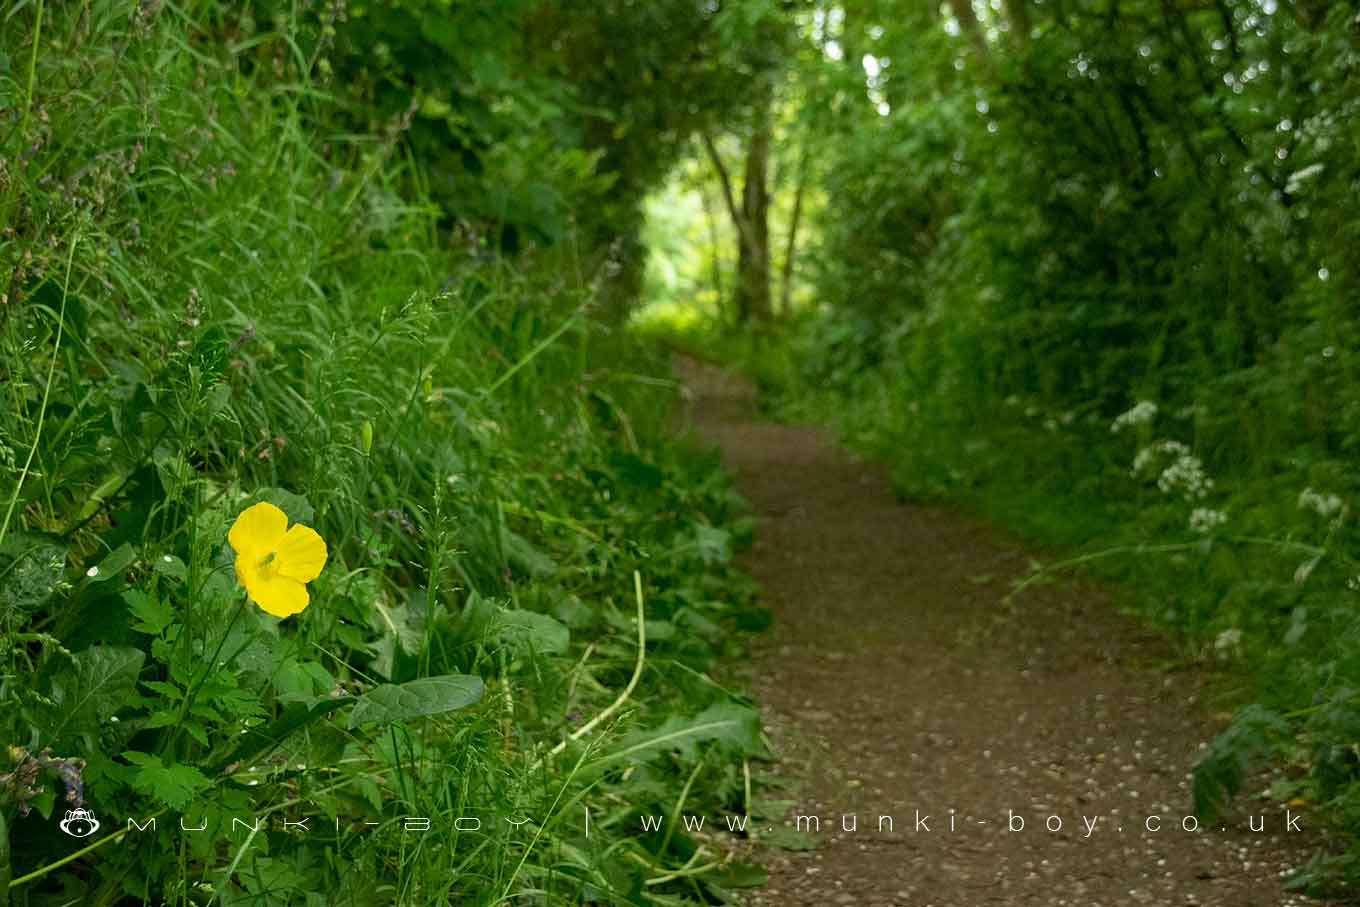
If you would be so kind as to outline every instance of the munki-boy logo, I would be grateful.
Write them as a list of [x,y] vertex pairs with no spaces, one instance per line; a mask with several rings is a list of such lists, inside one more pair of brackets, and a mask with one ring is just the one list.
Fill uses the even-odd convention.
[[83,838],[94,834],[100,828],[100,823],[89,810],[81,809],[67,810],[64,818],[59,824],[60,829],[68,835],[78,838]]

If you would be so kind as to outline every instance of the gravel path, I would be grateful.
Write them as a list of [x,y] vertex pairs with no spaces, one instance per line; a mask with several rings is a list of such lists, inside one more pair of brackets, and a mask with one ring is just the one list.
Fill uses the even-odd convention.
[[[1179,669],[1167,643],[1117,612],[1098,588],[1067,581],[1030,588],[1008,609],[999,603],[1012,579],[1026,572],[1031,555],[989,527],[947,510],[898,502],[882,470],[855,460],[814,428],[771,423],[758,415],[751,389],[723,372],[685,360],[680,366],[691,392],[689,416],[700,436],[719,446],[759,518],[755,545],[744,559],[777,616],[775,626],[758,644],[749,667],[780,759],[771,774],[787,780],[787,790],[763,795],[794,801],[787,814],[752,825],[770,883],[749,898],[752,905],[1139,905],[1254,905],[1319,904],[1284,891],[1281,877],[1315,838],[1305,814],[1291,833],[1279,805],[1246,795],[1215,825],[1190,832],[1189,774],[1196,752],[1225,718],[1209,709],[1212,691],[1202,671]],[[796,815],[820,818],[820,832],[807,820],[797,834]],[[1251,816],[1264,817],[1265,832],[1250,831]]]

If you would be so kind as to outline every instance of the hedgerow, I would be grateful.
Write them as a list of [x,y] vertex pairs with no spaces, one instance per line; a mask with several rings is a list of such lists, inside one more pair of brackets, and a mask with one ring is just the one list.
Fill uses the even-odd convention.
[[[667,421],[675,390],[662,364],[601,327],[596,312],[620,263],[571,241],[571,218],[552,205],[553,234],[516,248],[481,229],[500,177],[488,176],[464,219],[409,140],[419,109],[384,109],[337,73],[346,52],[344,7],[13,3],[0,29],[0,730],[0,904],[200,904],[667,903],[720,896],[731,869],[723,853],[678,831],[663,847],[632,820],[639,811],[673,808],[676,790],[714,810],[744,810],[747,760],[765,751],[750,703],[721,683],[720,660],[765,620],[729,557],[746,530],[745,509],[714,460],[676,444]],[[242,512],[260,503],[323,540],[325,564],[316,577],[259,525],[227,536]],[[607,188],[570,149],[556,158],[562,199],[589,198]],[[281,620],[267,581],[306,582],[305,609]],[[56,820],[82,809],[102,826],[85,841],[61,833]],[[543,155],[531,142],[514,166]]]

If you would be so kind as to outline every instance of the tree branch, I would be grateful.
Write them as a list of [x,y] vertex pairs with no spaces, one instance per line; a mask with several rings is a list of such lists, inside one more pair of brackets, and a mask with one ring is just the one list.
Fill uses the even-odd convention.
[[722,162],[715,144],[707,131],[701,133],[705,147],[719,177],[725,202],[741,243],[750,250],[752,246],[749,228],[741,209],[737,204],[727,169]]

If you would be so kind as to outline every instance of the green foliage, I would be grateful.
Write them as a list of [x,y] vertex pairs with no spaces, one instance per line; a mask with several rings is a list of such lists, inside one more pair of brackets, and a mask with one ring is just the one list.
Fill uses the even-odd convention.
[[[545,43],[563,14],[537,4],[382,3],[341,5],[48,3],[10,3],[0,24],[0,740],[0,880],[25,903],[418,904],[542,900],[548,903],[679,903],[728,878],[720,869],[675,873],[695,852],[689,840],[659,852],[626,822],[581,829],[582,807],[604,812],[691,782],[688,796],[717,810],[741,802],[733,780],[758,746],[753,712],[711,676],[763,618],[728,557],[745,508],[713,461],[676,445],[666,419],[675,391],[661,364],[599,328],[589,314],[607,293],[592,257],[609,234],[626,233],[642,169],[616,210],[576,222],[623,179],[616,151],[591,139],[604,121],[634,129],[629,153],[661,169],[677,128],[588,110],[595,92],[521,44],[523,28]],[[305,611],[281,622],[248,603],[236,581],[226,533],[242,509],[265,500],[322,535],[330,555]],[[79,861],[47,816],[61,801],[92,810],[106,825]],[[574,54],[619,26],[647,34],[654,11],[634,3],[621,23],[585,18],[560,36]],[[647,665],[622,712],[578,734],[616,701],[640,655]],[[637,653],[633,572],[644,579],[647,651]],[[661,84],[610,83],[645,112]],[[625,46],[665,63],[676,50],[660,36]],[[640,743],[645,734],[696,716],[692,730]],[[430,817],[424,838],[403,828],[404,816]],[[155,830],[108,835],[156,816]],[[468,814],[483,817],[479,831],[453,827]],[[278,823],[311,817],[304,837]],[[627,768],[645,750],[646,772]]]
[[484,683],[480,677],[465,675],[445,675],[436,677],[423,677],[398,685],[386,684],[378,685],[358,698],[349,716],[349,728],[354,729],[367,721],[383,724],[447,712],[469,706],[482,698]]
[[1233,667],[1244,675],[1237,719],[1209,751],[1196,776],[1196,809],[1213,814],[1259,769],[1291,770],[1274,792],[1304,801],[1343,828],[1351,853],[1314,864],[1300,884],[1354,883],[1360,843],[1360,779],[1354,752],[1360,678],[1360,546],[1355,507],[1360,493],[1355,299],[1360,269],[1353,200],[1360,150],[1347,123],[1357,108],[1357,4],[1095,2],[1034,3],[972,4],[981,18],[975,31],[937,7],[890,2],[814,7],[803,79],[814,102],[820,193],[811,261],[817,309],[760,338],[685,336],[680,342],[746,363],[792,414],[834,422],[853,444],[891,463],[905,494],[960,502],[1047,544],[1077,549],[1071,560],[1126,583],[1128,604],[1179,634],[1189,657]]

